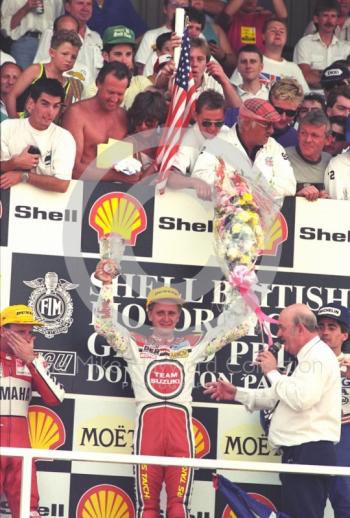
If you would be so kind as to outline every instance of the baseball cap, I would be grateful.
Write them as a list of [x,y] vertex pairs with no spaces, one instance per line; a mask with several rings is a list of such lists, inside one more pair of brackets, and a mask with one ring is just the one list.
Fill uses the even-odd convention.
[[332,87],[332,86],[347,80],[350,79],[350,71],[345,64],[333,64],[324,69],[321,75],[321,85],[324,87]]
[[263,99],[257,98],[252,98],[243,102],[239,110],[239,116],[244,117],[261,122],[277,122],[280,120],[280,116],[270,102]]
[[43,325],[43,323],[38,321],[34,316],[32,308],[28,306],[20,304],[21,305],[16,305],[10,306],[6,308],[1,312],[0,317],[0,326],[3,326],[7,324],[18,324],[39,325]]
[[118,25],[116,26],[111,26],[106,28],[103,35],[103,44],[125,44],[136,45],[135,36],[134,31],[127,27],[122,25]]
[[320,308],[317,314],[317,320],[320,320],[322,318],[329,318],[333,319],[342,324],[346,326],[346,328],[350,330],[350,314],[349,310],[345,307],[336,303],[332,303],[327,305]]
[[159,302],[168,302],[182,305],[185,302],[182,298],[180,293],[175,288],[169,287],[162,287],[160,288],[156,288],[151,290],[148,295],[146,301],[146,307],[152,303]]

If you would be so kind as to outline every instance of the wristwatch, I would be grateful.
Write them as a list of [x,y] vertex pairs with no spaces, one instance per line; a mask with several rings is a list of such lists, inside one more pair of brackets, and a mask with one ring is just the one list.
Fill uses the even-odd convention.
[[23,172],[21,176],[21,182],[24,183],[28,183],[29,179],[29,173],[27,172]]

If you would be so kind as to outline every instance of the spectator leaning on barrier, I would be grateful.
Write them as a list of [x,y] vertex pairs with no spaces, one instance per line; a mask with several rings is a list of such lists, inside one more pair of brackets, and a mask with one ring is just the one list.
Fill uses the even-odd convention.
[[194,117],[196,122],[193,126],[186,131],[181,145],[175,155],[168,179],[167,186],[174,189],[179,189],[186,188],[195,190],[198,197],[206,200],[211,199],[211,194],[212,188],[204,181],[199,178],[192,177],[192,172],[201,149],[205,144],[206,140],[221,135],[223,131],[227,131],[228,128],[224,126],[224,108],[225,102],[222,95],[212,90],[207,90],[198,97],[196,104],[196,109]]
[[197,159],[192,176],[200,179],[212,186],[214,184],[216,171],[219,164],[219,158],[223,158],[228,170],[241,171],[243,175],[246,169],[249,173],[254,166],[253,171],[257,178],[262,177],[263,187],[270,187],[274,197],[295,196],[296,183],[292,168],[284,148],[271,137],[274,123],[279,120],[279,115],[268,101],[255,98],[246,100],[240,107],[238,122],[229,130],[212,139],[206,141]]
[[158,168],[156,161],[156,153],[159,142],[159,132],[157,131],[165,122],[167,116],[168,108],[164,95],[158,91],[152,91],[148,90],[137,95],[132,105],[127,112],[128,122],[128,130],[129,136],[127,140],[133,142],[134,152],[134,156],[142,165],[140,172],[133,176],[134,183],[157,172]]
[[97,155],[97,146],[102,143],[107,143],[109,139],[121,140],[127,135],[127,119],[125,110],[120,107],[126,90],[130,82],[130,71],[125,64],[118,62],[106,63],[99,73],[96,80],[97,92],[95,96],[71,105],[64,114],[63,125],[73,136],[76,142],[77,148],[73,173],[73,178],[89,180],[118,181],[125,181],[126,176],[112,168],[107,170],[97,169],[95,162]]
[[302,196],[306,198],[310,201],[314,201],[321,197],[328,197],[324,189],[324,173],[331,157],[329,153],[322,152],[328,140],[330,132],[330,124],[328,119],[322,110],[314,110],[306,114],[304,118],[300,121],[298,131],[298,142],[296,146],[285,148],[293,168],[295,177],[297,182],[297,196]]
[[[30,448],[28,409],[32,394],[32,389],[38,391],[44,402],[49,405],[57,405],[63,400],[65,393],[63,387],[59,384],[50,375],[47,364],[41,355],[34,352],[34,339],[33,332],[34,326],[39,326],[43,324],[35,319],[32,308],[24,305],[14,305],[6,308],[0,313],[0,378],[1,394],[0,417],[0,446],[9,447]],[[20,503],[22,476],[22,459],[17,457],[10,457],[2,456],[0,460],[0,494],[6,494],[12,518],[20,518]],[[30,513],[30,518],[39,518],[38,508],[39,500],[35,463],[33,461],[31,478]]]
[[[350,354],[346,354],[342,351],[344,343],[349,339],[350,333],[350,314],[347,308],[337,303],[331,303],[320,308],[317,314],[317,318],[320,332],[320,337],[331,349],[339,362],[340,372],[342,379],[342,401],[341,436],[340,441],[335,445],[336,453],[336,465],[350,467],[350,358]],[[344,518],[350,515],[350,478],[345,476],[332,477],[329,496],[334,512],[334,518]]]
[[330,198],[334,199],[350,201],[350,150],[331,159],[326,169],[324,179],[325,189]]
[[20,66],[15,63],[10,62],[6,62],[1,65],[0,70],[0,122],[8,118],[8,115],[6,107],[7,101],[9,95],[20,75],[22,71]]
[[53,123],[60,111],[65,95],[62,85],[56,79],[42,79],[31,86],[30,96],[27,103],[29,117],[25,119],[9,119],[1,123],[1,165],[0,188],[8,189],[21,182],[26,183],[44,190],[58,192],[65,192],[68,188],[70,181],[75,157],[76,147],[73,137],[69,132]]
[[270,90],[269,100],[280,116],[280,118],[274,125],[273,138],[284,147],[296,145],[297,141],[297,133],[293,126],[294,126],[304,95],[300,84],[294,78],[283,78],[273,84]]
[[[277,360],[268,350],[258,354],[256,361],[272,386],[264,389],[246,389],[235,386],[225,381],[220,381],[208,383],[205,393],[215,400],[234,400],[243,404],[251,412],[255,410],[269,409],[273,412],[268,437],[271,446],[282,453],[282,463],[334,466],[336,461],[335,446],[340,437],[341,390],[338,361],[332,351],[319,337],[316,317],[305,304],[295,304],[286,308],[280,313],[278,336],[288,353],[297,357],[298,364],[291,376],[280,374],[277,369]],[[292,518],[323,518],[331,477],[326,475],[281,473],[280,477],[282,485],[282,511]]]

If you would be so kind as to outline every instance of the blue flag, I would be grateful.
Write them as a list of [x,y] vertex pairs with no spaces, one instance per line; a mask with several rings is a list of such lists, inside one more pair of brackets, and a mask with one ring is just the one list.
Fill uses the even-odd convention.
[[237,518],[291,518],[287,514],[279,512],[275,512],[260,502],[259,502],[250,496],[236,484],[230,481],[221,475],[214,475],[214,486],[222,495],[231,509],[236,514]]

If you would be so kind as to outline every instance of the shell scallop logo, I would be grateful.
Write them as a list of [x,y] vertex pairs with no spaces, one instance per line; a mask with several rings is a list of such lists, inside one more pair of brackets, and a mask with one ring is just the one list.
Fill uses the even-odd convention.
[[134,197],[128,194],[121,192],[111,192],[97,199],[91,208],[89,216],[89,224],[98,234],[99,239],[107,236],[112,233],[120,235],[127,245],[135,245],[137,236],[145,230],[147,226],[147,218],[145,210],[139,201]]
[[192,418],[192,425],[195,444],[195,457],[200,458],[205,457],[210,451],[211,445],[210,438],[208,432],[204,426],[198,419]]
[[[277,512],[277,509],[271,500],[265,496],[257,493],[252,492],[248,492],[247,494],[258,502],[265,505],[266,507],[272,511]],[[222,518],[238,518],[236,514],[227,504],[222,515]],[[253,516],[254,512],[252,515]]]
[[63,423],[59,416],[52,410],[39,405],[31,405],[29,408],[28,418],[31,447],[41,449],[57,449],[65,443],[66,435]]
[[83,494],[79,501],[76,512],[76,518],[135,518],[135,512],[133,504],[128,494],[119,487],[107,484],[102,484],[93,487]]
[[279,214],[269,231],[265,237],[264,244],[264,250],[261,251],[262,255],[276,255],[278,246],[288,239],[288,226],[286,221],[282,213]]

